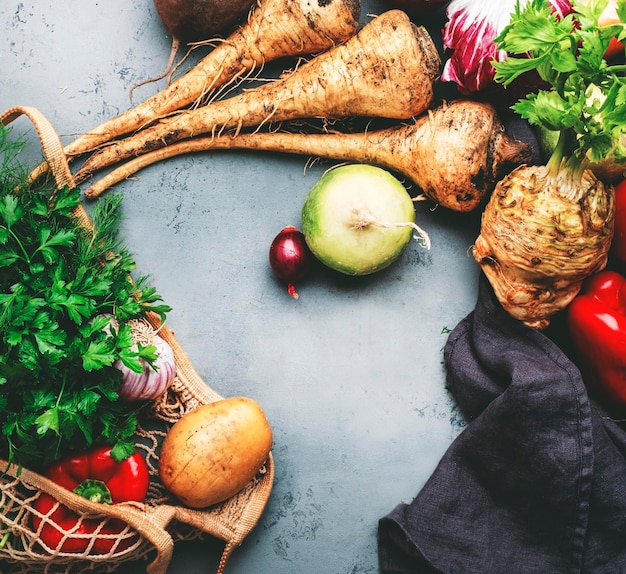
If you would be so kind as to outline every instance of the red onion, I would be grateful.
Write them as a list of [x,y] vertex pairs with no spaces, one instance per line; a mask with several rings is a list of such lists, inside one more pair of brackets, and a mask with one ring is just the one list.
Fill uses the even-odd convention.
[[276,276],[288,284],[288,291],[291,296],[297,299],[298,295],[295,289],[294,283],[304,278],[308,273],[311,265],[312,255],[307,245],[303,234],[295,227],[290,225],[282,229],[272,242],[269,252],[269,259],[270,265]]

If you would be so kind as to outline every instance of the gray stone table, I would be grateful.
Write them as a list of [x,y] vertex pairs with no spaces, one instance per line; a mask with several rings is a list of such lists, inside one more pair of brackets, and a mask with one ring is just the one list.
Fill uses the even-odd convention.
[[[214,152],[180,157],[155,165],[114,188],[124,195],[124,235],[142,273],[146,273],[173,309],[167,320],[205,381],[224,396],[247,395],[262,404],[273,428],[276,474],[273,492],[260,522],[230,559],[226,572],[252,574],[371,574],[378,572],[376,544],[377,520],[400,502],[413,499],[464,424],[447,392],[441,355],[447,333],[475,304],[478,269],[469,252],[479,226],[477,217],[449,213],[426,202],[416,204],[417,222],[429,232],[433,243],[430,252],[413,242],[391,268],[369,277],[351,278],[321,270],[299,285],[300,300],[292,299],[268,267],[268,250],[273,237],[287,224],[299,225],[300,210],[308,190],[334,161],[327,160],[309,165],[307,157],[245,152]],[[0,4],[0,110],[17,105],[36,106],[50,119],[65,141],[129,107],[128,90],[135,82],[161,72],[169,54],[170,39],[149,0],[71,0],[67,2],[3,0]],[[221,543],[206,539],[177,545],[170,573],[190,574],[215,572]],[[136,102],[163,86],[163,81],[136,90]],[[35,136],[29,124],[21,119],[13,123],[17,133]],[[363,16],[383,10],[382,2],[363,3]],[[140,564],[121,568],[119,572],[139,572]],[[25,151],[28,158],[39,158],[34,145]]]

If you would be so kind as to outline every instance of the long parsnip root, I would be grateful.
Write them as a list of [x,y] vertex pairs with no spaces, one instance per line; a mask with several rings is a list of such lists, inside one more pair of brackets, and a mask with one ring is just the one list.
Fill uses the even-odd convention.
[[77,183],[83,182],[95,172],[130,157],[137,156],[181,140],[206,134],[288,120],[317,117],[336,118],[356,116],[408,119],[425,111],[434,99],[433,85],[440,71],[441,61],[435,45],[425,28],[415,26],[402,10],[390,10],[374,18],[353,37],[344,43],[318,55],[292,72],[276,80],[244,92],[237,96],[217,101],[199,108],[182,112],[101,149],[90,156],[75,175]]
[[[116,138],[124,136],[157,120],[207,97],[217,89],[247,72],[279,58],[317,53],[344,42],[357,32],[360,14],[360,0],[333,0],[322,2],[306,0],[259,0],[258,5],[251,11],[248,21],[221,42],[191,70],[158,93],[130,109],[92,129],[64,147],[64,151],[70,160]],[[31,179],[36,179],[48,169],[43,164],[31,174]]]
[[369,132],[349,133],[321,133],[257,132],[222,136],[194,138],[164,147],[126,162],[100,179],[84,191],[87,197],[94,198],[113,185],[151,164],[180,154],[219,149],[247,149],[291,153],[376,164],[403,174],[419,187],[425,195],[442,206],[456,211],[467,212],[477,208],[492,191],[497,181],[517,166],[531,161],[531,148],[526,144],[508,137],[493,107],[487,104],[469,100],[456,100],[423,114],[411,123]]

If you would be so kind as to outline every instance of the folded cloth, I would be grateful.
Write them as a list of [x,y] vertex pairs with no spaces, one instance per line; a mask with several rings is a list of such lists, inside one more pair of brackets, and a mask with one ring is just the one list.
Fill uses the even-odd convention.
[[626,573],[626,433],[589,399],[580,372],[556,343],[545,334],[525,326],[502,310],[485,278],[481,276],[477,306],[450,334],[444,352],[448,387],[469,423],[448,449],[428,481],[410,504],[401,503],[379,522],[378,549],[380,574],[513,574]]

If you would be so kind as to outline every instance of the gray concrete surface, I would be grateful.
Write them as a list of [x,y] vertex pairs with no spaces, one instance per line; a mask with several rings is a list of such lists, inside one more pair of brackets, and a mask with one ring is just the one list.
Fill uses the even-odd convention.
[[[447,331],[474,307],[478,269],[468,251],[477,233],[477,218],[448,213],[427,203],[416,203],[417,220],[431,235],[432,249],[426,252],[415,241],[389,270],[365,278],[348,278],[322,269],[299,286],[300,300],[291,299],[268,267],[268,248],[274,236],[286,224],[299,224],[300,209],[310,187],[333,162],[327,160],[308,167],[306,157],[244,152],[218,152],[177,158],[151,167],[115,188],[124,195],[124,235],[142,273],[147,273],[173,309],[168,321],[206,382],[225,396],[247,395],[261,402],[274,429],[275,488],[260,522],[230,560],[226,572],[264,574],[372,574],[378,571],[376,544],[377,520],[401,501],[409,501],[418,492],[463,424],[446,390],[442,354]],[[3,0],[0,4],[0,109],[23,104],[37,107],[51,120],[65,141],[129,107],[128,90],[135,82],[162,71],[171,44],[150,0],[70,0],[66,2]],[[214,573],[221,548],[218,541],[206,540],[178,545],[170,568],[172,574]],[[134,101],[140,101],[164,85],[160,82],[137,90]],[[384,4],[372,0],[363,3],[363,16],[382,11]],[[30,125],[21,119],[14,123],[16,133],[34,136]],[[132,563],[118,572],[141,572],[143,566]],[[26,155],[39,159],[35,146]]]

